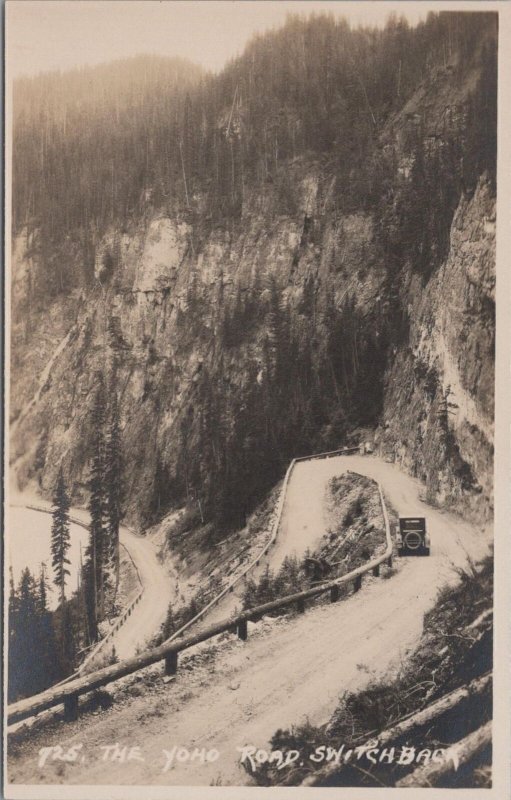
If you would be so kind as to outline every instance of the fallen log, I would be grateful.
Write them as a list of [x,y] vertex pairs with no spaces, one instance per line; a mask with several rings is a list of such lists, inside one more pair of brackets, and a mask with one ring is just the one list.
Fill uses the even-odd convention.
[[432,721],[444,713],[450,710],[466,698],[480,695],[491,684],[492,678],[492,674],[488,673],[483,676],[474,680],[469,684],[453,691],[418,712],[412,714],[378,736],[378,744],[384,744],[396,739],[416,728],[420,727]]
[[472,623],[467,626],[464,630],[470,630],[476,627],[479,627],[480,624],[493,615],[493,608],[489,608],[482,612]]
[[[453,691],[423,709],[404,718],[390,728],[371,739],[377,747],[396,740],[406,734],[431,722],[453,708],[466,698],[480,695],[491,684],[492,674],[488,673],[476,679],[469,684]],[[306,786],[312,786],[317,785],[341,770],[343,765],[339,763],[332,762],[306,778],[301,785]]]
[[[431,762],[420,767],[396,783],[396,787],[434,787],[443,776],[454,768],[451,760],[440,762]],[[464,765],[491,743],[492,722],[490,721],[452,746],[457,750],[458,767]]]

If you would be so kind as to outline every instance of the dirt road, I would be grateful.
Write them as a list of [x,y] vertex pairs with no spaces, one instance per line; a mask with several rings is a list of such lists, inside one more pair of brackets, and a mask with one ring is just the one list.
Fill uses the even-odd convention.
[[[181,657],[177,679],[167,685],[161,677],[161,668],[155,669],[151,686],[93,718],[87,716],[63,728],[37,733],[9,761],[9,778],[16,782],[88,784],[241,785],[252,781],[240,764],[239,746],[250,745],[265,748],[276,729],[309,720],[315,724],[328,720],[342,692],[361,688],[399,668],[408,651],[414,647],[421,633],[423,614],[433,605],[438,588],[455,579],[455,568],[464,564],[468,555],[476,559],[486,555],[490,538],[455,516],[432,509],[419,501],[420,484],[391,465],[375,458],[343,457],[298,464],[293,474],[285,514],[286,531],[300,546],[322,532],[324,490],[330,477],[349,469],[377,478],[398,512],[426,515],[433,548],[431,558],[399,559],[397,573],[389,579],[366,578],[363,590],[335,604],[313,607],[304,615],[250,625],[248,642],[243,643],[230,635],[218,643],[205,643]],[[38,748],[63,742],[67,745],[80,744],[83,757],[72,763],[48,761],[44,767],[38,767]],[[166,753],[174,747],[215,749],[219,755],[214,761],[174,761],[168,770]],[[140,748],[140,760],[102,760],[106,747],[116,743]]]
[[131,615],[126,622],[114,636],[110,646],[114,645],[118,657],[122,660],[135,654],[137,647],[143,647],[147,639],[151,638],[159,629],[166,617],[169,604],[174,598],[174,589],[176,582],[176,575],[171,566],[164,566],[158,561],[155,547],[149,539],[136,535],[123,527],[120,533],[120,540],[128,551],[137,569],[144,591],[141,601],[135,606]]
[[[150,538],[136,534],[124,526],[120,526],[120,541],[129,553],[137,570],[143,592],[142,598],[124,624],[108,643],[106,650],[110,652],[113,646],[118,657],[122,660],[135,655],[138,649],[143,649],[147,641],[157,633],[166,616],[169,603],[175,600],[176,570],[168,559],[164,566],[157,558],[157,549]],[[81,510],[71,510],[71,515],[88,522],[88,512]]]
[[[158,560],[156,547],[149,538],[137,535],[122,525],[120,531],[120,540],[130,555],[137,570],[144,592],[141,600],[123,625],[102,652],[111,652],[113,645],[119,658],[124,659],[136,654],[137,648],[143,648],[147,640],[157,633],[161,624],[165,619],[169,603],[174,599],[174,588],[177,580],[171,564],[162,565]],[[37,497],[20,494],[13,494],[10,499],[12,505],[9,520],[12,516],[13,527],[9,531],[9,539],[16,536],[16,520],[26,504],[49,509],[51,504]],[[24,509],[35,518],[39,514],[48,534],[45,539],[49,541],[49,532],[51,525],[51,517],[44,512]],[[74,518],[88,525],[89,517],[87,510],[72,508],[69,514]],[[37,535],[41,538],[39,526]],[[84,531],[83,542],[87,535]],[[48,552],[47,561],[51,560]],[[74,526],[78,532],[81,529]]]

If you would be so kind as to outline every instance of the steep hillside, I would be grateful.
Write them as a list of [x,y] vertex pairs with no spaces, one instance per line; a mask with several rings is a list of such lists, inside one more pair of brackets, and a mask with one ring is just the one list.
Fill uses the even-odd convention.
[[[105,159],[86,213],[56,226],[49,259],[48,217],[18,213],[15,221],[11,414],[13,426],[11,458],[20,488],[35,480],[45,495],[51,490],[61,462],[79,501],[85,497],[94,391],[101,373],[120,405],[126,490],[125,517],[143,527],[183,501],[198,518],[222,526],[242,526],[249,512],[281,475],[291,456],[346,443],[362,425],[376,430],[375,441],[389,459],[397,459],[426,482],[432,498],[457,504],[482,519],[491,511],[493,384],[495,187],[495,21],[492,15],[440,15],[414,30],[392,21],[385,33],[354,31],[327,18],[291,20],[284,29],[256,40],[221,75],[176,93],[173,128],[157,127],[129,205],[117,206],[122,191]],[[152,131],[144,121],[142,134],[129,130],[126,153]],[[23,144],[16,144],[15,159],[22,170]],[[49,201],[63,211],[57,190]]]
[[491,514],[493,448],[495,253],[495,202],[486,180],[481,179],[472,198],[462,197],[453,219],[448,257],[424,288],[417,280],[409,282],[409,293],[413,300],[408,343],[396,351],[386,375],[385,405],[380,439],[382,449],[423,480],[428,487],[430,500],[453,505],[462,513],[470,513],[481,519]]

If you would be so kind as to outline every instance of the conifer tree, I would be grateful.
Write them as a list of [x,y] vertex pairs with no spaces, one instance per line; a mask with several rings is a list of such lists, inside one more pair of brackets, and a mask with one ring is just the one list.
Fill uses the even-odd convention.
[[54,583],[59,588],[61,604],[65,601],[66,578],[70,573],[67,567],[70,563],[67,555],[70,547],[69,516],[69,510],[70,504],[61,466],[59,473],[53,499],[51,544],[52,562],[54,573]]
[[278,374],[280,364],[279,361],[283,336],[283,316],[280,292],[275,277],[271,275],[269,281],[269,300],[267,318],[268,335],[270,356],[272,361],[271,366],[274,371],[274,374]]
[[13,571],[12,566],[10,566],[9,571],[9,609],[10,611],[15,609],[17,602],[17,596],[15,587]]
[[90,492],[89,503],[90,522],[89,533],[89,540],[86,552],[86,562],[84,570],[85,591],[90,635],[93,641],[97,638],[97,624],[103,618],[104,610],[104,573],[106,557],[105,504],[104,467],[105,457],[104,425],[105,419],[105,396],[103,376],[99,373],[97,377],[97,382],[92,413],[92,428],[93,434],[90,477],[88,487]]
[[73,600],[67,601],[61,605],[54,614],[52,635],[55,640],[55,648],[58,653],[58,662],[61,674],[68,675],[73,672],[77,646],[80,634],[80,621],[83,625],[84,620],[79,620],[75,619],[77,613],[72,610],[77,608],[78,600]]
[[55,613],[64,614],[70,603],[64,599],[60,604],[58,611],[53,613],[49,610],[47,598],[49,589],[46,572],[46,564],[41,562],[36,594],[36,613],[37,643],[33,645],[37,647],[39,666],[39,688],[45,688],[63,675],[69,674],[72,670],[64,666],[64,662],[55,658],[57,652],[63,652],[66,640],[72,639],[72,631],[68,629],[62,630],[59,637],[54,627]]
[[55,643],[50,611],[41,608],[40,586],[27,567],[22,572],[17,589],[14,589],[14,583],[12,579],[9,600],[9,670],[8,699],[12,700],[35,693],[44,689],[60,677],[58,664],[55,659]]
[[122,492],[122,463],[120,429],[119,410],[115,390],[112,390],[112,399],[106,435],[105,460],[105,473],[104,477],[106,501],[106,534],[109,563],[113,566],[115,573],[115,586],[117,591],[119,580],[119,528],[121,516]]
[[40,567],[39,579],[38,592],[38,608],[41,613],[44,613],[48,611],[47,598],[48,587],[47,583],[46,570],[46,564],[43,562]]
[[11,588],[9,624],[9,667],[8,672],[9,678],[8,693],[9,701],[30,693],[33,685],[33,670],[36,665],[32,664],[35,635],[35,628],[34,624],[37,606],[35,581],[29,569],[25,568],[22,573],[16,591]]

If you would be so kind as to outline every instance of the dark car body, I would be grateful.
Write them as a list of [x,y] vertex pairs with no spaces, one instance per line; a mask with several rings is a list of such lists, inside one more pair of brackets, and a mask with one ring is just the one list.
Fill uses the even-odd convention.
[[415,555],[426,556],[430,555],[430,542],[426,527],[426,519],[423,517],[399,517],[399,527],[397,531],[397,545],[399,555],[406,556],[411,556]]

